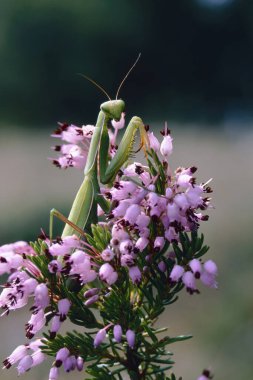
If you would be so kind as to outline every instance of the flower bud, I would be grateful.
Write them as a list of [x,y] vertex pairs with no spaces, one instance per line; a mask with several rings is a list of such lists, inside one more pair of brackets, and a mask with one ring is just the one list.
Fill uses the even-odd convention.
[[165,241],[164,237],[159,236],[157,237],[156,238],[154,242],[154,248],[156,252],[158,252],[164,247]]
[[116,341],[116,342],[120,343],[122,338],[122,327],[119,325],[115,325],[113,329],[114,338]]
[[134,225],[138,216],[140,215],[141,211],[141,210],[140,206],[136,204],[131,204],[127,209],[124,218],[127,221],[132,225]]
[[60,367],[62,364],[67,358],[69,356],[70,352],[66,347],[61,348],[57,353],[56,356],[56,360],[55,365],[56,367]]
[[82,371],[84,366],[84,361],[82,357],[78,356],[76,360],[76,367],[78,371]]
[[218,272],[218,270],[217,266],[215,262],[211,260],[209,260],[204,263],[204,267],[205,271],[212,275],[216,276]]
[[95,295],[91,297],[83,304],[87,307],[93,304],[98,301],[99,297],[98,295]]
[[152,149],[156,152],[158,152],[160,148],[160,144],[157,138],[155,137],[153,132],[148,132],[149,144],[151,149]]
[[195,280],[195,278],[192,272],[188,271],[183,274],[182,280],[187,289],[187,290],[191,292],[191,291],[196,289]]
[[135,332],[129,329],[128,329],[126,333],[126,337],[128,344],[132,349],[134,348],[135,340]]
[[133,283],[139,283],[141,280],[141,274],[140,270],[137,266],[133,266],[129,268],[129,275]]
[[56,273],[60,272],[62,268],[62,265],[60,261],[56,260],[52,260],[48,265],[48,268],[49,272],[53,274]]
[[113,259],[115,254],[114,253],[111,249],[107,248],[108,249],[103,250],[101,254],[101,258],[102,257],[104,261],[111,261]]
[[198,259],[194,259],[190,261],[189,264],[190,267],[195,276],[195,278],[200,278],[200,276],[202,272],[202,266],[199,260]]
[[106,336],[106,329],[104,328],[100,330],[99,330],[94,339],[94,347],[96,348],[105,340]]
[[99,289],[97,288],[92,288],[88,290],[84,293],[84,296],[85,298],[89,298],[99,293]]
[[184,273],[184,268],[181,266],[176,264],[173,268],[170,275],[170,280],[173,282],[178,282],[183,275]]
[[50,299],[49,301],[48,289],[46,285],[44,284],[40,284],[36,286],[34,294],[35,301],[35,305],[44,309],[45,308],[49,305]]
[[20,375],[24,373],[29,370],[32,366],[33,364],[33,360],[31,356],[32,355],[27,355],[21,359],[17,367],[18,373],[18,375]]
[[70,371],[75,369],[76,365],[76,358],[72,355],[68,357],[67,357],[65,361],[64,360],[63,365],[65,372],[70,372]]
[[172,139],[170,135],[168,135],[164,136],[164,137],[160,147],[160,151],[162,155],[166,158],[171,155],[173,150]]
[[164,261],[160,261],[158,265],[158,267],[161,272],[165,272],[166,270],[166,263],[165,265]]
[[53,367],[50,369],[49,376],[49,380],[57,380],[59,377],[59,369],[57,367]]
[[58,304],[58,308],[60,315],[60,320],[61,322],[65,320],[71,305],[70,301],[67,298],[59,300]]
[[50,339],[54,339],[61,326],[61,324],[60,317],[57,315],[55,315],[52,319],[50,331]]

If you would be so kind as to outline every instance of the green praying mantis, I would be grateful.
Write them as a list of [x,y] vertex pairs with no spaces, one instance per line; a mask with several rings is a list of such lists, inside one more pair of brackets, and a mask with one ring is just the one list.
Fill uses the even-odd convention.
[[132,151],[133,146],[136,133],[139,129],[141,140],[141,147],[148,146],[148,141],[144,124],[140,118],[136,116],[132,117],[126,129],[117,151],[112,160],[108,162],[109,137],[108,132],[108,123],[112,120],[119,121],[125,108],[125,104],[123,100],[117,98],[121,87],[127,77],[136,64],[140,57],[140,54],[137,59],[124,78],[118,89],[115,100],[111,100],[109,96],[101,86],[97,85],[94,81],[87,77],[84,77],[96,85],[108,96],[109,100],[101,104],[100,109],[90,145],[84,172],[84,178],[75,198],[68,218],[54,208],[50,213],[50,238],[52,242],[53,230],[53,218],[56,217],[66,224],[62,233],[62,238],[76,234],[79,236],[84,234],[84,230],[88,222],[93,223],[97,223],[97,204],[107,213],[110,206],[107,200],[101,195],[99,182],[105,185],[112,184],[117,174],[122,166],[128,159]]

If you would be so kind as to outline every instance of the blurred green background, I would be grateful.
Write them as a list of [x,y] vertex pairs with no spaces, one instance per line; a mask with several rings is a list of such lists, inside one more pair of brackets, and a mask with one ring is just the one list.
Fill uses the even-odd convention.
[[[175,346],[176,373],[186,380],[195,379],[204,367],[209,367],[215,372],[215,379],[233,379],[248,380],[253,378],[253,316],[252,283],[253,271],[252,240],[253,130],[253,3],[245,0],[182,0],[175,1],[127,0],[35,0],[0,0],[0,201],[0,244],[17,240],[34,240],[42,227],[47,231],[49,210],[54,207],[67,214],[76,191],[81,181],[81,172],[73,170],[59,171],[46,158],[52,156],[50,148],[54,143],[49,136],[59,120],[81,124],[94,124],[100,103],[105,100],[102,94],[76,73],[84,73],[102,84],[113,97],[122,78],[141,51],[142,58],[122,89],[121,96],[126,102],[128,119],[135,114],[141,116],[145,122],[160,130],[166,119],[172,131],[175,146],[172,162],[173,167],[195,165],[199,168],[198,179],[203,182],[213,176],[213,206],[210,221],[202,226],[211,249],[207,257],[216,259],[220,269],[218,291],[201,288],[201,296],[182,295],[179,302],[170,307],[159,324],[170,326],[171,334],[192,333],[195,339]],[[0,355],[3,360],[17,345],[25,342],[24,325],[30,313],[19,311],[0,321]],[[26,379],[48,379],[46,365],[26,374]],[[0,372],[0,379],[12,379],[16,377],[15,370]],[[81,379],[80,374],[71,374],[72,379]],[[62,380],[70,377],[62,374]]]

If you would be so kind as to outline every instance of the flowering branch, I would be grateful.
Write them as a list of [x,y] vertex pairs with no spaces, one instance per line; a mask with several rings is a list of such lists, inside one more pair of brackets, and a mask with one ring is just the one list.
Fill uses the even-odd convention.
[[[83,233],[77,227],[75,234],[51,240],[44,232],[34,243],[17,242],[0,247],[0,274],[8,273],[9,277],[0,296],[0,305],[5,315],[12,311],[25,306],[32,299],[31,316],[25,327],[27,339],[31,342],[19,346],[4,361],[4,369],[16,364],[19,375],[40,364],[49,356],[54,357],[48,380],[58,380],[60,367],[67,372],[84,369],[91,379],[122,379],[127,374],[131,380],[141,379],[176,380],[176,376],[171,372],[174,362],[168,348],[171,344],[191,338],[191,336],[160,336],[168,328],[157,328],[155,323],[168,306],[173,304],[184,289],[191,295],[199,293],[199,282],[211,288],[216,288],[217,266],[212,260],[203,261],[203,257],[209,249],[204,244],[204,237],[198,233],[200,222],[208,220],[206,210],[211,207],[209,195],[212,191],[207,182],[198,184],[195,177],[196,167],[178,168],[174,173],[168,163],[173,150],[172,136],[166,126],[162,132],[163,138],[161,144],[146,125],[144,157],[147,163],[131,162],[128,154],[120,169],[115,173],[113,181],[107,185],[100,185],[100,196],[107,208],[103,210],[99,205],[96,217],[97,223],[88,222]],[[61,155],[52,161],[57,167],[66,168],[71,167],[84,168],[88,156],[95,127],[88,125],[81,128],[72,125],[60,124],[54,135],[67,143],[53,148]],[[112,127],[109,131],[109,143],[106,157],[98,157],[110,162],[119,150],[116,142],[118,130],[124,127],[124,113],[120,121],[112,120]],[[66,319],[80,327],[63,335],[60,331]],[[205,370],[199,380],[211,379],[210,372]]]

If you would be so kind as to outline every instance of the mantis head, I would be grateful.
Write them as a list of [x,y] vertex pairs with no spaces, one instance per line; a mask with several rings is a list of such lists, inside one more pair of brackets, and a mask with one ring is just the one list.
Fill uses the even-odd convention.
[[124,112],[125,107],[125,103],[123,100],[119,99],[120,100],[112,100],[102,103],[100,107],[102,111],[112,119],[119,121],[121,117],[122,112]]

